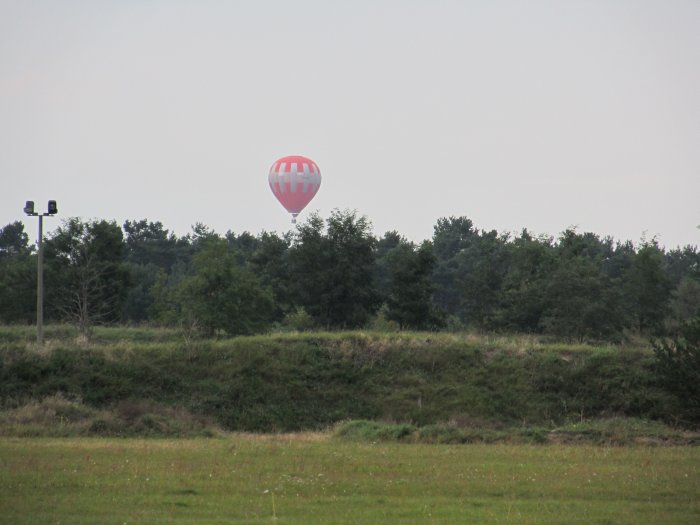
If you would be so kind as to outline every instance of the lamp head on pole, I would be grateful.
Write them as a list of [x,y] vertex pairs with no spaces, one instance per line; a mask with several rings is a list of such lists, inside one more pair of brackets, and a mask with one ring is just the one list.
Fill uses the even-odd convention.
[[46,216],[50,216],[54,215],[58,213],[57,201],[53,200],[48,200],[48,209],[46,213],[40,213],[35,210],[35,205],[34,201],[26,201],[24,209],[23,208],[24,213],[30,216],[35,216],[39,215]]

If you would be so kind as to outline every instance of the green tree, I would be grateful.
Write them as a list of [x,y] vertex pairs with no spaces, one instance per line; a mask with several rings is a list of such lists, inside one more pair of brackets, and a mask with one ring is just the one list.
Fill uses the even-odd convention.
[[671,283],[664,269],[664,255],[656,241],[652,240],[641,245],[633,259],[630,267],[625,276],[624,288],[636,327],[640,332],[649,333],[660,333],[669,310],[669,301],[671,294]]
[[392,249],[386,256],[389,270],[389,285],[386,300],[386,318],[397,322],[401,329],[409,328],[414,329],[431,329],[439,327],[442,323],[432,304],[432,273],[435,262],[431,242],[425,241],[417,249],[413,244],[404,241]]
[[520,235],[509,244],[508,249],[510,253],[508,257],[509,264],[507,272],[503,280],[501,300],[495,318],[496,328],[517,332],[536,333],[542,330],[542,319],[546,305],[547,284],[556,266],[556,252],[549,237],[534,238],[527,230],[523,230]]
[[678,248],[671,250],[665,254],[665,266],[667,275],[671,282],[673,287],[677,287],[684,278],[689,278],[700,282],[700,253],[697,246],[688,245],[682,248]]
[[374,249],[376,241],[371,233],[371,224],[366,217],[358,217],[356,212],[334,210],[326,222],[326,229],[322,219],[316,214],[311,215],[305,223],[299,225],[289,254],[290,266],[290,284],[296,306],[303,307],[315,320],[318,325],[337,328],[350,328],[364,325],[379,307],[379,296],[374,286]]
[[82,334],[89,335],[94,325],[119,321],[129,282],[129,273],[123,262],[124,246],[122,230],[114,221],[97,220],[85,222],[77,218],[69,218],[46,241],[46,292],[50,315],[56,318],[68,319],[76,323]]
[[255,249],[250,257],[249,267],[258,277],[263,285],[270,288],[273,294],[275,306],[275,320],[282,320],[286,315],[293,314],[296,310],[293,302],[290,279],[289,249],[291,244],[291,234],[280,236],[275,233],[262,232],[258,237]]
[[375,246],[375,273],[374,280],[377,292],[384,303],[388,294],[391,281],[390,256],[395,249],[405,244],[410,245],[408,241],[395,230],[386,232],[377,242]]
[[177,259],[182,258],[185,252],[189,252],[189,248],[181,244],[175,235],[169,232],[160,221],[152,222],[147,219],[136,221],[127,220],[123,225],[125,237],[125,259],[131,264],[146,266],[151,265],[164,270],[169,270]]
[[614,244],[611,238],[600,239],[597,235],[590,233],[579,234],[574,229],[569,229],[561,234],[556,251],[556,264],[547,280],[544,299],[545,308],[540,323],[546,332],[581,341],[586,338],[616,340],[621,337],[625,319],[620,291],[604,271],[604,262],[611,258],[614,248]]
[[563,259],[548,280],[544,300],[545,308],[540,322],[545,332],[580,341],[589,338],[595,339],[618,340],[621,336],[623,325],[623,317],[619,297],[608,283],[605,277],[592,260],[580,256]]
[[204,242],[193,258],[193,266],[194,274],[182,280],[175,290],[175,304],[179,311],[180,319],[186,323],[200,327],[203,333],[210,335],[218,331],[222,331],[229,335],[252,334],[264,331],[270,324],[274,309],[272,294],[269,288],[262,286],[253,272],[237,264],[236,255],[224,240],[211,238]]
[[7,225],[0,229],[0,259],[6,259],[21,254],[26,254],[30,252],[29,245],[29,239],[27,234],[24,230],[24,225],[21,221],[16,221]]
[[36,317],[36,257],[32,255],[32,251],[29,246],[28,236],[24,231],[24,225],[18,220],[0,229],[0,323],[32,323]]
[[434,281],[434,299],[437,307],[450,316],[462,316],[463,294],[461,283],[464,274],[464,269],[460,267],[458,259],[459,254],[473,243],[478,234],[471,220],[465,217],[439,218],[434,228],[433,241],[434,254],[436,258],[436,265],[433,277]]
[[689,423],[696,424],[700,423],[700,316],[683,325],[678,336],[670,339],[652,341],[655,357],[655,366],[658,377],[662,385],[677,398],[681,412],[679,418]]
[[139,221],[127,220],[123,226],[125,237],[125,263],[130,275],[130,283],[123,307],[123,319],[127,321],[142,322],[148,320],[153,306],[153,297],[151,290],[161,273],[169,274],[178,262],[188,265],[191,257],[189,242],[181,240],[164,228],[161,222],[149,222],[146,218]]
[[687,322],[694,318],[700,316],[700,281],[694,279],[686,275],[680,282],[672,294],[671,307],[673,322],[680,324]]
[[231,248],[236,252],[237,262],[241,267],[247,265],[251,260],[254,254],[259,246],[260,240],[259,238],[246,231],[236,236],[232,231],[228,231],[224,237]]
[[440,219],[434,229],[433,241],[436,264],[434,275],[435,299],[437,306],[447,314],[458,318],[462,324],[476,326],[480,328],[490,328],[494,325],[497,309],[501,301],[503,281],[508,270],[507,236],[501,236],[495,231],[485,232],[474,228],[471,220],[464,217]]

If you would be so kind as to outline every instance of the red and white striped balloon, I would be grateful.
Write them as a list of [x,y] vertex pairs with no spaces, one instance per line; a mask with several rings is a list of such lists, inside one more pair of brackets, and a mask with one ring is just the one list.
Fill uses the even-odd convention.
[[296,222],[297,215],[304,209],[317,193],[321,183],[321,173],[316,163],[307,157],[299,156],[286,156],[275,161],[270,169],[268,179],[271,190],[278,200],[292,216],[292,223]]

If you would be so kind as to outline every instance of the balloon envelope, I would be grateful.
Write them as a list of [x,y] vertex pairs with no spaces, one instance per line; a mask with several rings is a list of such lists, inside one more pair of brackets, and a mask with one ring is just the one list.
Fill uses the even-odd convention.
[[293,217],[292,222],[295,222],[296,217],[314,197],[320,187],[321,179],[321,173],[316,163],[307,157],[299,156],[288,156],[279,159],[273,163],[270,169],[268,179],[271,190],[278,200]]

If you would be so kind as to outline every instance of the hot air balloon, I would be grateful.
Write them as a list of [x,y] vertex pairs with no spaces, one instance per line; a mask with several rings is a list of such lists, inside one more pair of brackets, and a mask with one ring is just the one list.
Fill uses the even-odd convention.
[[320,187],[321,179],[321,173],[316,163],[307,157],[299,156],[286,156],[275,161],[270,169],[268,179],[271,190],[277,199],[292,216],[292,223],[295,223],[298,215],[314,197]]

